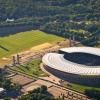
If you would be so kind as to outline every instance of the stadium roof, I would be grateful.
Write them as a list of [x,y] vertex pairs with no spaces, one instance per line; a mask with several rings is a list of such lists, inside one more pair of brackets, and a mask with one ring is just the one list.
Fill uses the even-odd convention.
[[99,48],[87,47],[72,47],[68,48],[63,48],[59,50],[70,53],[75,52],[80,52],[92,54],[100,56],[100,49]]
[[[61,71],[74,74],[83,75],[100,75],[100,65],[99,67],[95,66],[88,66],[75,63],[64,59],[64,54],[53,53],[49,53],[45,55],[42,60],[44,64],[48,65],[50,67],[58,70]],[[72,48],[69,48],[59,49],[66,52],[82,52],[89,53],[97,55],[100,55],[100,49],[88,47],[70,47]]]

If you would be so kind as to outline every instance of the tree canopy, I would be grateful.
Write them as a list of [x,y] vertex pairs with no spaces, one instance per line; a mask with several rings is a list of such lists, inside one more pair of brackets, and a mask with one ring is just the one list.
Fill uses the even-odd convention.
[[59,14],[63,14],[69,16],[71,18],[78,16],[80,16],[80,18],[89,18],[93,17],[98,19],[100,14],[100,0],[0,0],[0,19],[13,18],[17,18],[30,17],[34,17],[32,16],[36,17],[51,16]]

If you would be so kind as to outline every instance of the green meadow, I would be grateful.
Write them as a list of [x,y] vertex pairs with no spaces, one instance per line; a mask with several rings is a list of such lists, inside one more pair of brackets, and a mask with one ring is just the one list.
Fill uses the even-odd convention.
[[22,32],[7,36],[3,37],[0,37],[0,63],[2,62],[2,58],[4,57],[8,57],[13,54],[27,50],[34,46],[45,43],[46,42],[50,43],[54,43],[64,40],[63,38],[55,35],[49,34],[46,33],[38,30],[31,30],[33,31]]
[[29,75],[33,76],[42,77],[49,76],[47,74],[42,71],[40,67],[41,61],[41,59],[36,59],[32,61],[27,63],[27,64],[16,66],[9,68],[12,70],[16,72],[18,72]]

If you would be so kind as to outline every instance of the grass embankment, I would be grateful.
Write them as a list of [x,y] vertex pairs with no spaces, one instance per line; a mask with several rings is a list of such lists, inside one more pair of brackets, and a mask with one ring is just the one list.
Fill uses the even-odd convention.
[[34,46],[42,44],[47,42],[50,43],[54,43],[64,40],[63,38],[55,35],[49,34],[46,33],[38,30],[31,30],[33,31],[22,32],[7,36],[3,37],[0,37],[0,64],[2,63],[9,62],[6,60],[2,60],[3,57],[8,57],[13,54],[17,54],[16,53],[24,51],[29,49]]
[[41,77],[46,76],[48,75],[42,71],[40,67],[41,59],[36,59],[24,65],[22,65],[11,67],[11,69],[17,72],[24,73],[28,75],[31,75],[32,77],[32,75],[35,76]]
[[100,90],[100,88],[89,86],[77,84],[73,83],[69,83],[65,81],[64,82],[62,85],[65,87],[67,87],[73,90],[83,93],[85,93],[85,90],[90,89]]
[[86,92],[84,91],[88,89],[93,89],[100,90],[100,88],[92,87],[82,85],[76,84],[72,84],[71,82],[71,84],[72,88],[71,86],[72,89],[80,92],[82,93]]

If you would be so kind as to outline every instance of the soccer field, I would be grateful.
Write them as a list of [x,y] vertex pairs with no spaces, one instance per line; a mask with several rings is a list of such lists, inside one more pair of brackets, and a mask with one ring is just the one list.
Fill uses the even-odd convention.
[[63,38],[55,35],[44,33],[46,32],[42,32],[38,30],[34,30],[30,31],[24,32],[13,34],[15,35],[4,36],[6,37],[0,37],[0,59],[1,61],[3,57],[8,57],[13,54],[27,50],[34,46],[48,42],[49,43],[54,43],[64,40]]

